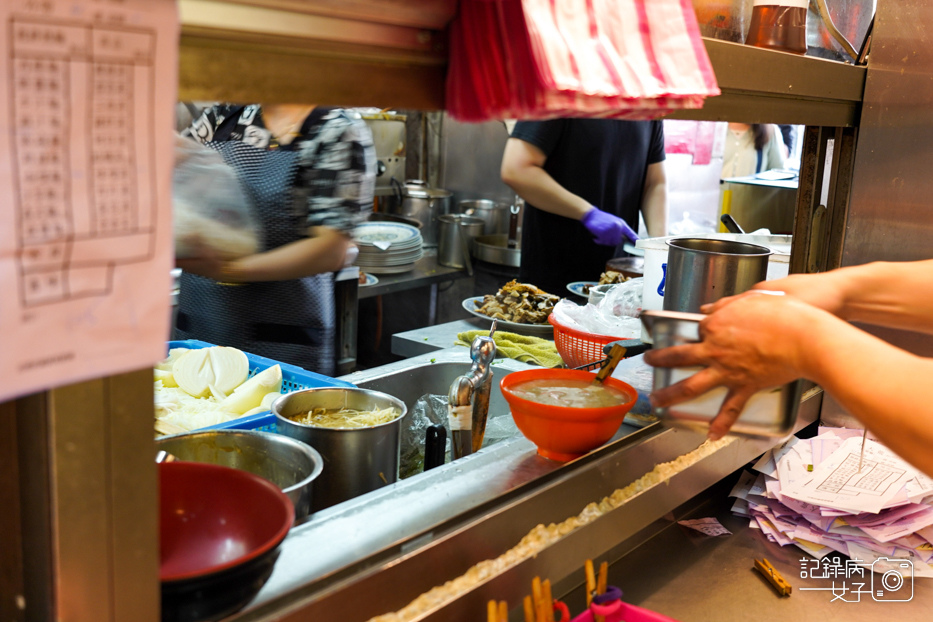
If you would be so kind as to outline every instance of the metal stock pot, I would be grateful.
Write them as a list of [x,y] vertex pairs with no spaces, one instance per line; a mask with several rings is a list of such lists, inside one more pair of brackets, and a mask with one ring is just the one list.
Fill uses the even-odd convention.
[[438,217],[448,213],[451,193],[446,190],[429,187],[426,182],[419,180],[407,180],[404,185],[393,179],[396,197],[395,203],[389,207],[389,212],[418,220],[423,226],[421,231],[425,247],[435,247],[438,243]]
[[509,230],[510,208],[508,204],[495,202],[491,200],[482,199],[478,200],[467,200],[458,202],[457,207],[459,213],[478,218],[484,221],[484,235],[507,234]]

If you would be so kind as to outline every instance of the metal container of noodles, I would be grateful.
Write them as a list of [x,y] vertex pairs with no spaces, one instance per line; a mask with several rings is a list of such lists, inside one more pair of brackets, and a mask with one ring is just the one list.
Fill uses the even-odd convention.
[[[308,444],[319,452],[324,462],[323,472],[316,482],[312,502],[312,511],[320,510],[395,482],[398,476],[401,431],[407,412],[406,403],[386,393],[356,388],[329,387],[301,390],[282,396],[273,403],[272,411],[276,416],[277,431]],[[296,417],[303,417],[316,409],[324,409],[327,426],[345,423],[338,420],[347,416],[356,419],[376,419],[376,412],[393,407],[399,414],[393,419],[360,427],[333,427],[296,421]]]

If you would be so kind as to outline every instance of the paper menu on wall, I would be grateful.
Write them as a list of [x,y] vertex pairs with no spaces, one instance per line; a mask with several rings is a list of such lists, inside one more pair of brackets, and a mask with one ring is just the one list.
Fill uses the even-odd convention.
[[0,401],[63,384],[150,366],[163,356],[169,327],[172,256],[171,219],[172,128],[177,86],[178,22],[175,0],[4,0],[0,5],[0,79],[6,87],[0,94],[0,354]]

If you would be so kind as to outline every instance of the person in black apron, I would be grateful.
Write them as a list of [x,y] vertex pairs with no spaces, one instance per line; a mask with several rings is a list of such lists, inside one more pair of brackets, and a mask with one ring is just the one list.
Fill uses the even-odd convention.
[[356,112],[333,108],[290,106],[269,107],[217,105],[206,110],[183,134],[216,150],[237,173],[253,203],[261,226],[261,252],[224,263],[209,256],[192,260],[177,260],[182,270],[174,339],[195,339],[228,346],[331,376],[335,368],[335,317],[333,273],[343,267],[354,227],[361,222],[372,208],[376,161],[371,132]]

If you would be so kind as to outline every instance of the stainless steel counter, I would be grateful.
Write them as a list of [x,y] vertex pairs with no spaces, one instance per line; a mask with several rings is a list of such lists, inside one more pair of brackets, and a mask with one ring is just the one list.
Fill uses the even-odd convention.
[[363,299],[381,295],[388,294],[469,277],[466,270],[442,266],[437,263],[437,249],[425,249],[423,257],[415,263],[413,270],[398,274],[374,274],[379,280],[375,285],[359,287],[359,298]]
[[[392,338],[392,353],[404,357],[410,357],[435,351],[453,346],[457,335],[462,332],[477,330],[490,330],[490,321],[477,318],[469,318],[426,327],[394,334]],[[546,338],[538,333],[509,328],[510,331]]]
[[[639,430],[623,425],[610,443],[571,463],[561,464],[538,457],[532,444],[520,437],[502,442],[469,457],[403,481],[313,515],[310,521],[291,530],[272,576],[255,601],[230,621],[276,620],[286,622],[325,619],[361,620],[401,608],[416,596],[465,572],[470,566],[506,552],[538,523],[558,522],[578,513],[585,505],[631,483],[659,463],[671,460],[697,447],[703,440],[702,434],[655,425]],[[489,598],[505,599],[514,607],[528,590],[533,575],[549,577],[556,583],[578,573],[583,560],[610,551],[761,453],[775,441],[738,439],[668,480],[645,488],[627,503],[570,534],[533,557],[477,585],[453,603],[440,605],[416,619],[448,622],[479,619]],[[428,354],[396,363],[399,369],[449,356],[466,362],[467,349]],[[803,403],[798,428],[815,420],[819,399]],[[355,382],[383,373],[386,367],[357,373],[348,378]],[[499,364],[510,367],[523,365],[508,359]]]
[[378,283],[373,285],[360,287],[358,279],[360,269],[354,266],[337,273],[335,292],[337,323],[337,374],[349,373],[357,368],[359,325],[359,300],[425,287],[431,287],[428,314],[429,324],[435,324],[437,313],[438,284],[445,282],[466,278],[467,274],[464,270],[440,266],[437,262],[437,249],[428,249],[410,271],[398,274],[372,275],[377,277]]
[[[709,503],[692,512],[692,518],[715,516],[733,535],[708,537],[670,521],[663,530],[610,567],[608,584],[620,586],[628,601],[685,622],[744,622],[757,617],[772,620],[814,620],[848,622],[873,622],[877,620],[933,620],[933,578],[915,578],[913,598],[908,602],[875,602],[869,593],[855,595],[847,590],[871,590],[871,572],[866,572],[864,579],[845,580],[841,577],[835,581],[836,593],[831,579],[801,578],[801,558],[806,558],[810,569],[813,560],[793,546],[782,547],[768,541],[759,530],[749,528],[748,519],[732,515],[730,508],[734,500],[726,498],[728,487],[710,495]],[[754,559],[768,558],[779,573],[792,585],[793,591],[789,597],[779,597],[759,573],[752,569]],[[577,593],[567,601],[577,603],[573,611],[579,611],[582,593]],[[855,581],[868,583],[859,589]],[[875,581],[880,581],[882,575],[875,575]]]

